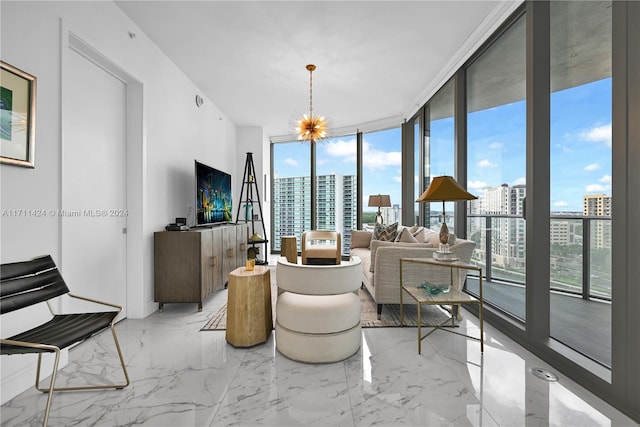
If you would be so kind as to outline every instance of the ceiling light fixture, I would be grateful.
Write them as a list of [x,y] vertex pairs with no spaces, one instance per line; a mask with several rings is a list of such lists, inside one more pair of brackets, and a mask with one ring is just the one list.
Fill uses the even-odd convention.
[[320,116],[314,115],[313,110],[312,83],[312,73],[316,68],[314,64],[310,64],[305,67],[310,72],[310,91],[309,114],[304,114],[297,122],[295,131],[297,135],[297,140],[307,141],[313,143],[326,137],[328,130],[328,123],[324,116]]

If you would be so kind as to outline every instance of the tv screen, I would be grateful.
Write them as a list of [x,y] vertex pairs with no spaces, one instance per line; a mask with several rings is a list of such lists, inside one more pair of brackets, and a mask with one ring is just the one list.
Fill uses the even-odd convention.
[[201,163],[196,160],[195,165],[196,189],[196,226],[228,222],[232,222],[232,204],[231,181],[231,175]]

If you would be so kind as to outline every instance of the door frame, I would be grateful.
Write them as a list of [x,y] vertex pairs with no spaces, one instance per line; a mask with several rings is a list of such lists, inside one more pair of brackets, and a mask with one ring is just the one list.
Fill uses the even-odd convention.
[[[61,81],[61,119],[60,180],[61,206],[65,196],[65,190],[62,184],[66,168],[64,157],[66,129],[73,125],[72,118],[68,113],[70,106],[64,94],[70,89],[65,77],[70,66],[70,55],[78,54],[99,67],[124,83],[126,88],[125,174],[126,202],[127,210],[126,267],[126,291],[127,309],[126,318],[144,318],[144,306],[143,267],[144,263],[143,248],[143,188],[145,164],[143,153],[144,134],[143,129],[143,84],[138,80],[72,31],[62,21]],[[58,218],[60,230],[59,248],[60,258],[59,263],[62,268],[65,261],[62,257],[62,246],[65,233],[62,217]]]

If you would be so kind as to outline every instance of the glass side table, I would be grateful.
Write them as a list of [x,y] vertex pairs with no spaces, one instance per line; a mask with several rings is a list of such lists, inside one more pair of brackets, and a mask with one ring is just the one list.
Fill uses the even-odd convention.
[[[457,260],[451,261],[443,261],[431,258],[400,258],[400,325],[404,326],[403,296],[405,292],[416,301],[418,314],[418,353],[421,354],[421,341],[436,330],[440,329],[480,341],[480,348],[482,353],[484,352],[483,327],[483,291],[482,268],[474,265]],[[421,264],[449,268],[451,280],[449,292],[432,294],[421,286],[405,284],[403,278],[403,268],[404,264]],[[477,304],[479,308],[480,338],[442,328],[451,320],[451,326],[455,326],[454,319],[456,310],[452,307],[464,304]],[[423,336],[422,331],[421,307],[423,305],[452,305],[451,318],[438,325],[430,326],[434,328]],[[479,298],[461,291],[460,270],[466,270],[479,271]],[[454,270],[456,279],[454,283]]]

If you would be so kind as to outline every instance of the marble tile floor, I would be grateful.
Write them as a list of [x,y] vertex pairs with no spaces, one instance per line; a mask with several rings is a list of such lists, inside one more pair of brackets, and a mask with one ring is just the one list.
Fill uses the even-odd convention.
[[[49,426],[372,426],[638,426],[633,421],[572,381],[561,376],[558,382],[547,382],[529,373],[532,367],[550,368],[489,325],[485,325],[485,354],[480,356],[478,341],[438,330],[424,340],[421,355],[417,353],[417,330],[413,328],[363,328],[361,349],[346,361],[330,364],[311,365],[291,361],[277,352],[273,333],[267,343],[247,349],[234,348],[226,343],[224,331],[198,331],[208,318],[226,301],[226,289],[207,299],[203,312],[197,313],[195,304],[166,304],[164,310],[141,320],[124,320],[118,324],[117,330],[132,382],[128,388],[121,390],[58,393],[54,395]],[[80,376],[84,381],[117,380],[121,377],[111,335],[107,331],[70,350],[68,365],[58,375],[58,385],[77,383]],[[1,426],[41,426],[46,396],[32,388],[1,406]],[[477,320],[467,311],[459,331],[479,332]]]

